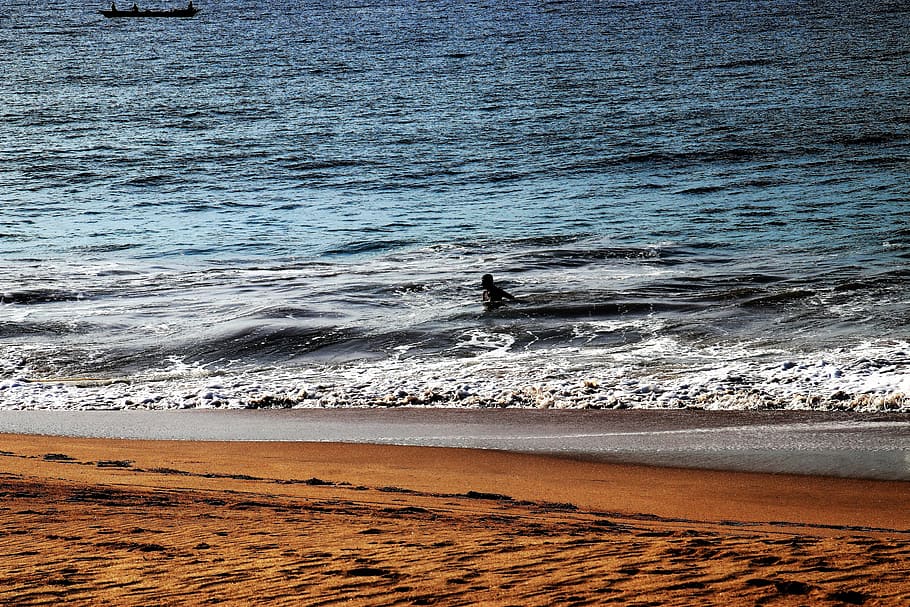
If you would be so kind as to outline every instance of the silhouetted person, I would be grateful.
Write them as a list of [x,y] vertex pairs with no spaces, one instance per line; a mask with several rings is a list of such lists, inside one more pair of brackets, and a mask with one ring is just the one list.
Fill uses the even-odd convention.
[[192,11],[194,7],[193,8],[193,4],[192,0],[189,0],[187,8],[188,11]]
[[111,11],[116,12],[117,10],[115,2],[112,2],[111,5]]
[[135,12],[139,12],[139,8],[137,3],[134,3],[133,8],[132,6],[132,11]]
[[496,285],[491,274],[483,275],[481,284],[483,288],[482,300],[485,306],[495,306],[501,304],[504,299],[515,300],[515,297]]

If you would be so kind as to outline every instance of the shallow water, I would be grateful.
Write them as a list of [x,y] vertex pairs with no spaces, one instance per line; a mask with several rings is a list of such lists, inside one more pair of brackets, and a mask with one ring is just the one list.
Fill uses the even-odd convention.
[[[910,11],[900,2],[576,2],[322,1],[294,7],[266,3],[256,14],[233,0],[196,3],[203,11],[193,20],[106,20],[84,3],[64,0],[43,5],[12,1],[0,7],[0,73],[0,406],[7,408],[261,407],[363,405],[910,409],[908,302],[910,123]],[[490,271],[520,302],[490,311],[480,306],[479,276]]]

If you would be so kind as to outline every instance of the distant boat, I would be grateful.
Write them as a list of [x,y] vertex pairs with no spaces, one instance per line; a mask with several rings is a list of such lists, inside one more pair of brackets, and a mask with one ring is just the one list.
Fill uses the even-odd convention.
[[198,8],[190,6],[186,8],[165,10],[134,10],[130,9],[126,10],[113,9],[109,10],[101,10],[100,13],[108,18],[135,17],[179,17],[186,18],[195,16],[199,12]]

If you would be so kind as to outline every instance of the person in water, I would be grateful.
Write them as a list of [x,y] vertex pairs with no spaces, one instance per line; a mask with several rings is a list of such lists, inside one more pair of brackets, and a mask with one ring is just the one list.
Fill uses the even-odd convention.
[[482,278],[481,286],[483,287],[482,301],[485,306],[496,306],[501,304],[504,299],[515,301],[515,297],[496,285],[491,274],[485,274]]

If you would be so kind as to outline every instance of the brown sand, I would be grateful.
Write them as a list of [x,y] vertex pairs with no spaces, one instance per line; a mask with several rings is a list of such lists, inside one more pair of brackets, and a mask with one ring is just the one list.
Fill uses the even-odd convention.
[[224,443],[124,441],[0,435],[0,605],[199,605],[203,604],[322,605],[910,605],[910,483],[686,470],[624,466],[488,451],[306,443]]

